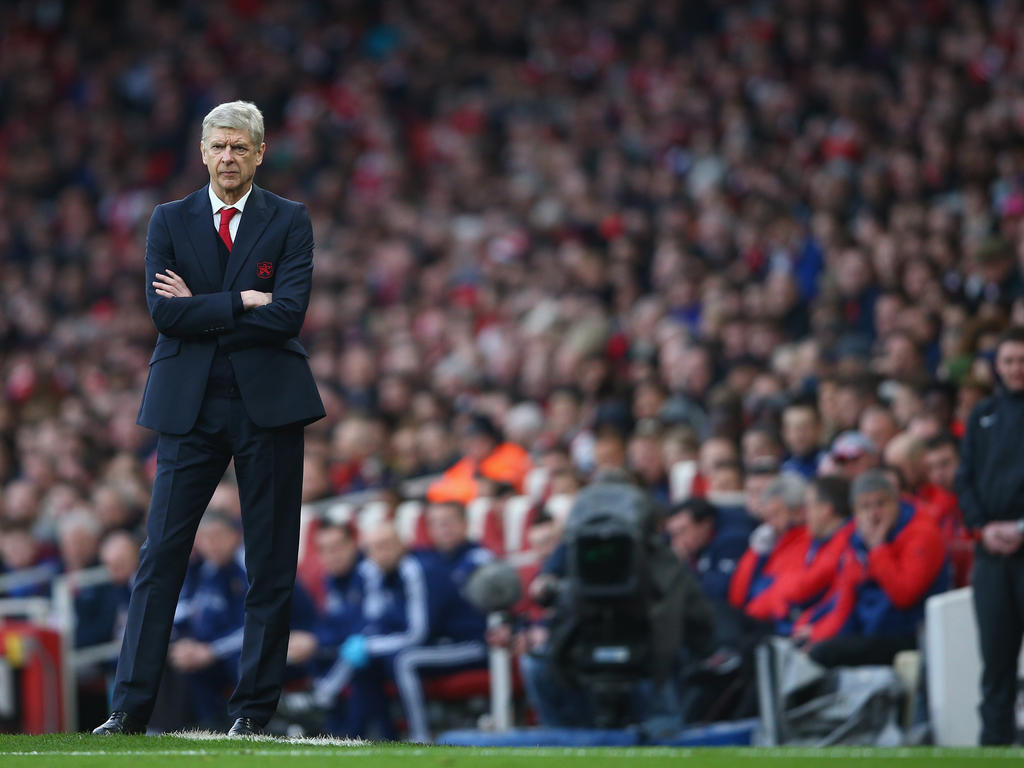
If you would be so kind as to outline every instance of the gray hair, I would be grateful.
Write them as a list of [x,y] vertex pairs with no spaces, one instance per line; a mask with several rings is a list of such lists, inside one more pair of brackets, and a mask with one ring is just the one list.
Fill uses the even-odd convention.
[[803,506],[807,482],[801,475],[793,472],[784,472],[768,483],[762,492],[760,499],[762,503],[779,498],[788,509],[797,509]]
[[202,139],[205,143],[211,131],[215,128],[226,128],[248,132],[257,148],[264,142],[264,120],[261,112],[252,102],[234,101],[220,104],[212,109],[204,118],[202,124]]
[[64,515],[58,524],[58,535],[62,536],[74,533],[91,535],[99,539],[102,533],[102,527],[91,510],[85,507],[76,507]]
[[854,505],[857,497],[862,494],[880,491],[885,491],[894,498],[899,498],[899,490],[888,471],[876,468],[864,471],[853,480],[850,489],[850,504]]

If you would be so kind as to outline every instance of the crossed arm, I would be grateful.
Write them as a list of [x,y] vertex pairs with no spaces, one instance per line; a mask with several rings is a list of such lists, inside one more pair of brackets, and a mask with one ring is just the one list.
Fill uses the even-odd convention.
[[[184,280],[168,267],[165,274],[157,273],[152,284],[156,293],[160,296],[167,298],[187,298],[193,295]],[[270,303],[273,297],[272,293],[253,290],[247,290],[240,293],[244,310],[250,310]]]
[[170,338],[185,338],[218,335],[223,346],[237,349],[261,345],[282,343],[299,334],[303,322],[311,288],[313,239],[309,217],[304,206],[295,206],[277,269],[274,294],[253,290],[234,292],[224,291],[194,294],[175,268],[177,264],[163,206],[158,206],[150,222],[146,247],[147,303],[157,330]]

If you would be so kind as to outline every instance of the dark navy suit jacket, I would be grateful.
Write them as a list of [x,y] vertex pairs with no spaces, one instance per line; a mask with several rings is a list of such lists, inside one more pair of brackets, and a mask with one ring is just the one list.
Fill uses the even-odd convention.
[[[192,429],[199,413],[215,353],[219,347],[232,364],[239,393],[250,419],[261,428],[310,423],[326,415],[304,349],[297,337],[303,323],[311,291],[313,236],[306,207],[254,186],[245,207],[223,277],[207,188],[202,188],[186,198],[157,206],[148,226],[146,251],[147,305],[159,333],[137,421],[140,425],[169,434],[185,434]],[[194,296],[186,298],[165,298],[157,295],[152,284],[157,274],[169,268],[182,277]],[[274,293],[270,304],[235,315],[234,296],[247,289]]]

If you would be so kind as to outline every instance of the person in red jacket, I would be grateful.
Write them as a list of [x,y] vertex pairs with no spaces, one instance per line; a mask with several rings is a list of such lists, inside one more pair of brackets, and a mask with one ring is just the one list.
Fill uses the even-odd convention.
[[806,483],[799,474],[786,472],[780,475],[766,486],[760,499],[765,521],[751,534],[749,547],[742,557],[731,579],[728,598],[731,605],[757,618],[767,620],[771,616],[750,614],[749,607],[762,594],[769,590],[782,575],[799,568],[808,546],[809,534],[803,522],[804,513],[803,506]]
[[966,526],[955,488],[955,475],[959,460],[959,448],[956,438],[947,431],[934,436],[925,442],[924,466],[928,481],[920,490],[918,494],[925,504],[927,510],[933,517],[942,534],[950,556],[953,573],[953,586],[958,587],[967,586],[971,581],[970,577],[975,551],[975,536]]
[[825,666],[852,666],[864,664],[889,664],[898,651],[916,648],[918,625],[923,618],[925,598],[949,587],[949,569],[941,534],[928,515],[915,512],[912,506],[900,501],[899,490],[887,472],[878,469],[865,471],[852,482],[850,495],[853,508],[855,529],[846,548],[841,555],[833,586],[821,601],[803,613],[794,629],[793,637],[807,642],[811,658]]
[[802,548],[800,561],[795,563],[794,567],[780,574],[770,586],[750,601],[745,608],[747,614],[756,619],[774,621],[776,634],[788,635],[792,628],[792,623],[801,611],[823,596],[831,585],[836,574],[841,554],[847,547],[854,528],[850,519],[849,484],[844,478],[836,476],[820,476],[814,478],[807,487],[804,505],[807,535],[801,539]]

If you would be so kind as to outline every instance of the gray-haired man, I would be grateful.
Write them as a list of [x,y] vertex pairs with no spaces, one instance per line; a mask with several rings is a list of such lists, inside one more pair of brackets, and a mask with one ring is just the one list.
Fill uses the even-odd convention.
[[238,684],[228,704],[233,736],[258,734],[277,708],[286,657],[290,606],[296,567],[303,456],[303,426],[325,415],[299,335],[311,290],[313,238],[306,207],[256,187],[252,181],[265,153],[263,118],[256,106],[242,101],[216,106],[204,119],[200,149],[211,183],[182,200],[157,206],[150,221],[146,246],[147,302],[158,336],[139,413],[138,424],[158,431],[157,467],[139,571],[133,589],[117,671],[110,719],[93,732],[99,735],[141,733],[150,717],[164,665],[174,612],[197,526],[228,464],[233,459],[240,493],[248,585]]

